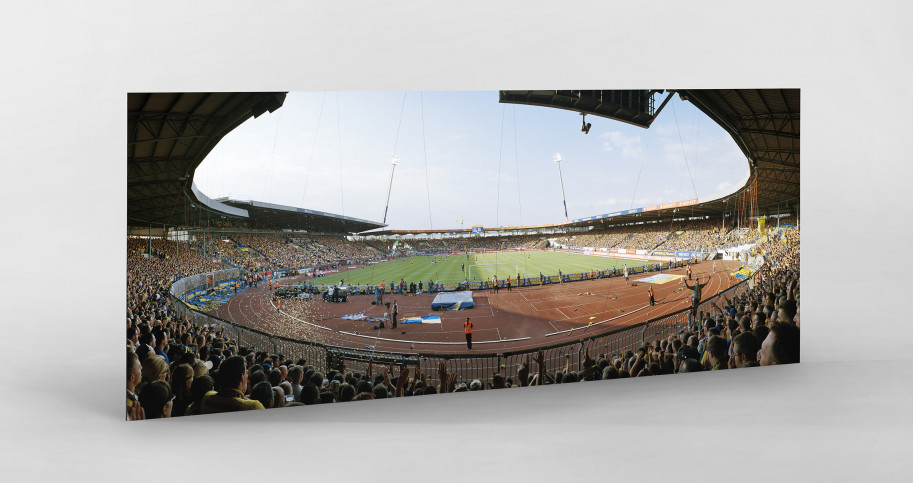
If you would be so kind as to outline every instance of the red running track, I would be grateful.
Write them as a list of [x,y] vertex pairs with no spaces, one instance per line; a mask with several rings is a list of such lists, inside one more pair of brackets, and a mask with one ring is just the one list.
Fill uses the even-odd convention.
[[[399,302],[399,318],[437,314],[441,315],[441,324],[401,324],[394,330],[387,321],[386,329],[372,329],[377,323],[340,319],[342,315],[361,312],[370,317],[382,317],[386,307],[373,305],[374,295],[351,296],[347,303],[332,303],[321,301],[282,300],[280,314],[273,304],[266,284],[243,291],[211,313],[237,324],[280,336],[338,346],[363,349],[369,346],[378,351],[451,354],[467,352],[463,324],[467,316],[473,321],[473,353],[496,353],[525,350],[566,342],[623,328],[687,308],[693,293],[678,282],[662,284],[638,283],[639,279],[653,276],[657,271],[630,277],[628,283],[621,277],[514,289],[510,291],[473,291],[475,307],[469,310],[433,312],[429,310],[434,294],[385,296],[384,302]],[[713,274],[711,261],[692,265],[693,280],[710,278],[710,282],[702,291],[704,301],[734,284],[728,273],[739,266],[737,261],[717,261],[717,273]],[[649,307],[647,289],[653,285],[656,305]],[[681,268],[663,272],[684,275],[685,269]],[[565,333],[553,334],[567,329],[580,329]]]

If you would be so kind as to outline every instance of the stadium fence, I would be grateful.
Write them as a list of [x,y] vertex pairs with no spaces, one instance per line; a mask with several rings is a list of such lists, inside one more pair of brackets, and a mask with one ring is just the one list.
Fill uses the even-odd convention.
[[[274,354],[282,354],[283,358],[295,361],[305,359],[309,365],[324,371],[338,368],[339,361],[344,360],[347,370],[365,373],[371,364],[375,366],[374,374],[382,373],[384,367],[390,365],[411,367],[410,377],[414,376],[416,366],[426,375],[429,384],[439,385],[437,378],[440,363],[444,363],[449,373],[458,373],[457,381],[467,383],[476,378],[485,383],[496,371],[507,377],[515,377],[517,369],[528,355],[532,361],[541,349],[549,372],[563,371],[567,365],[566,355],[571,354],[570,371],[582,371],[586,350],[594,360],[602,353],[609,357],[642,347],[648,342],[680,332],[688,327],[688,313],[691,309],[685,309],[640,323],[601,334],[581,337],[574,340],[517,351],[445,354],[431,353],[404,353],[342,347],[278,336],[237,324],[193,309],[181,300],[178,288],[194,290],[207,282],[206,275],[213,275],[215,280],[232,278],[230,273],[215,272],[191,276],[177,281],[171,286],[171,303],[179,315],[191,317],[196,325],[211,324],[224,329],[224,334],[237,341],[239,345]],[[754,286],[758,272],[700,303],[698,311],[711,312],[712,304],[725,297],[729,299],[743,293]],[[591,327],[582,327],[571,332],[585,334]],[[537,371],[534,363],[530,368],[531,375]],[[398,369],[390,377],[398,376]]]

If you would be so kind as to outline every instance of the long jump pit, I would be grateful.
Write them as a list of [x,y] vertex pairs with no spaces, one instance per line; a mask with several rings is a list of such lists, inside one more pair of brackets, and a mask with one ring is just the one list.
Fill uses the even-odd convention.
[[[280,310],[274,306],[267,286],[249,288],[210,313],[233,323],[278,336],[346,348],[410,354],[500,354],[506,352],[520,352],[574,341],[618,330],[688,308],[692,292],[684,286],[685,268],[630,276],[627,282],[620,277],[520,288],[477,291],[470,293],[474,307],[464,310],[431,310],[437,294],[407,295],[385,295],[384,302],[398,305],[398,326],[392,327],[392,308],[373,304],[374,295],[351,295],[346,302],[332,303],[321,300],[282,300]],[[702,291],[704,301],[738,283],[729,273],[739,265],[737,261],[717,262],[718,268],[714,274],[709,262],[692,265],[693,281],[708,282]],[[463,326],[467,316],[473,324],[471,351],[467,349]],[[653,287],[655,306],[649,306],[648,287]]]

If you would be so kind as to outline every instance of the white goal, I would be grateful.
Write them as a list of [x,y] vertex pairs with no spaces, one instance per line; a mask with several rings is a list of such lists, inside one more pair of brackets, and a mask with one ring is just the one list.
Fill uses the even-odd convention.
[[467,278],[472,281],[476,281],[491,280],[492,276],[496,276],[500,280],[506,280],[508,276],[515,280],[519,272],[519,265],[516,263],[496,263],[494,264],[476,264],[468,266],[468,273]]

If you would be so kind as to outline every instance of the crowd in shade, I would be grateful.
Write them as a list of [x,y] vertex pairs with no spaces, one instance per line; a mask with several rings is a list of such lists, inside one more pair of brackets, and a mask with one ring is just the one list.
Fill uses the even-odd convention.
[[348,240],[340,236],[326,235],[315,235],[310,238],[320,246],[325,247],[328,251],[328,256],[325,257],[328,262],[339,260],[345,260],[352,261],[356,263],[378,259],[383,257],[384,253],[372,246],[360,241]]
[[263,352],[257,348],[241,346],[217,326],[198,325],[174,312],[167,292],[173,279],[219,268],[202,250],[201,244],[156,240],[145,239],[128,239],[127,306],[127,383],[126,416],[129,420],[148,419],[400,397],[426,396],[444,393],[517,388],[528,386],[561,384],[795,363],[799,362],[800,307],[799,230],[790,227],[757,246],[756,250],[767,260],[749,288],[732,298],[719,297],[684,330],[619,353],[585,355],[579,363],[567,355],[563,366],[547,365],[543,352],[530,353],[517,368],[506,368],[485,378],[465,380],[442,364],[429,374],[414,367],[376,367],[370,363],[364,371],[347,370],[343,361],[334,368],[315,365],[304,359],[292,360],[279,353]]
[[[736,238],[727,236],[733,231],[724,227],[718,221],[700,220],[676,224],[666,240],[659,246],[659,250],[676,251],[689,251],[712,250],[719,248],[727,248],[740,244]],[[733,235],[738,235],[737,229]]]
[[669,226],[662,223],[655,223],[653,224],[638,226],[635,232],[626,238],[619,244],[619,248],[643,250],[651,250],[655,249],[663,243],[670,234]]
[[476,250],[490,250],[527,249],[544,247],[546,243],[546,238],[538,235],[512,235],[510,236],[474,236],[451,239],[427,239],[408,240],[403,242],[404,250],[412,250],[420,252],[434,252]]
[[586,233],[580,234],[557,237],[557,242],[562,245],[576,247],[587,247],[611,249],[612,248],[628,248],[626,243],[622,243],[636,233],[630,226],[621,226],[619,227],[613,227],[596,229]]
[[179,247],[174,241],[155,239],[128,238],[127,249],[127,270],[128,306],[137,301],[130,299],[144,295],[151,296],[168,287],[177,279],[200,273],[221,269],[222,265],[204,256],[201,244],[194,242],[182,242]]

